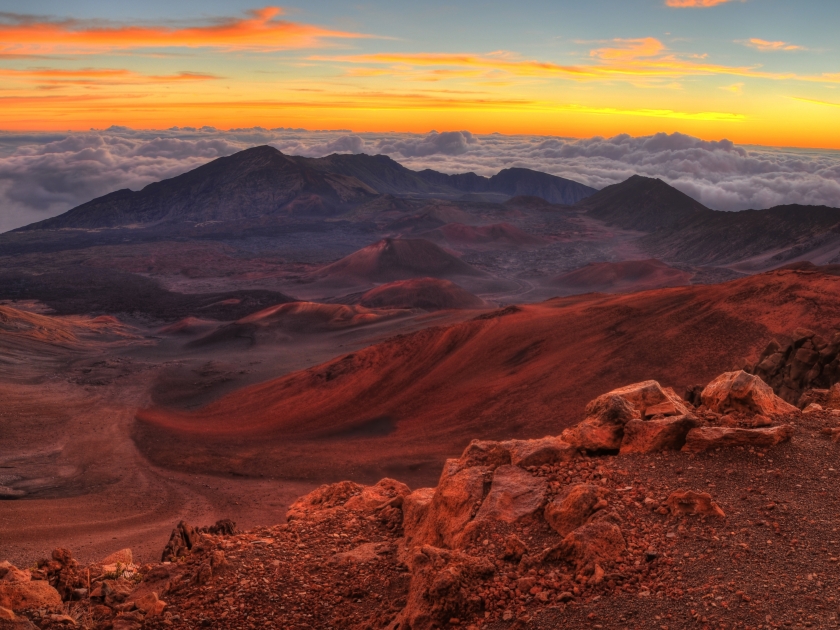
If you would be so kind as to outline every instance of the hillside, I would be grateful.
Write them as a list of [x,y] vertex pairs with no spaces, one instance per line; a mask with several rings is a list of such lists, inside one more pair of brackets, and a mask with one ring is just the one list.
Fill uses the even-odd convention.
[[[700,285],[613,296],[593,295],[556,299],[540,304],[509,308],[454,326],[433,328],[397,337],[314,368],[236,392],[195,413],[178,413],[155,407],[138,412],[135,438],[140,450],[156,464],[187,470],[237,471],[244,475],[262,473],[288,478],[326,479],[335,474],[368,481],[386,473],[410,478],[429,473],[473,438],[531,437],[554,434],[581,414],[585,404],[599,393],[622,384],[652,378],[678,390],[702,382],[760,352],[773,337],[783,338],[801,325],[826,334],[840,325],[840,277],[787,270],[753,276],[719,285]],[[187,449],[190,459],[180,456]]]
[[437,243],[454,247],[472,248],[485,246],[507,248],[533,247],[548,244],[548,240],[528,233],[509,223],[502,223],[480,226],[472,226],[459,223],[448,223],[437,228],[417,235],[423,238]]
[[660,180],[636,175],[620,183],[609,186],[578,203],[578,207],[587,211],[589,215],[606,223],[628,229],[650,232],[665,227],[672,227],[687,218],[707,216],[711,211],[700,203]]
[[382,285],[363,293],[342,298],[341,302],[356,304],[369,308],[396,309],[422,309],[430,311],[448,309],[479,309],[487,306],[484,301],[451,281],[435,278],[418,278],[392,282]]
[[347,281],[384,282],[429,276],[439,278],[447,278],[453,276],[482,276],[481,272],[448,253],[433,243],[422,239],[394,239],[386,238],[354,253],[311,274],[312,279],[324,281]]
[[568,273],[557,276],[550,281],[551,285],[564,290],[578,292],[626,292],[685,285],[690,283],[693,274],[669,266],[655,259],[633,261],[594,263]]

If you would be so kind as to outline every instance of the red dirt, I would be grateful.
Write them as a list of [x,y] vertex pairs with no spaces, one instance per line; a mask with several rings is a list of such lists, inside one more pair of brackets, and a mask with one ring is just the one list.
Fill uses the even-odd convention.
[[394,282],[382,285],[359,296],[358,303],[363,306],[370,308],[409,309],[418,308],[428,310],[459,309],[479,309],[487,306],[484,301],[451,281],[434,278],[419,278]]
[[420,235],[430,240],[455,247],[464,247],[487,246],[515,248],[540,246],[549,243],[546,239],[529,234],[509,223],[501,223],[477,227],[456,223],[450,223]]
[[672,288],[619,296],[590,295],[556,299],[537,305],[510,308],[463,323],[400,336],[314,368],[238,391],[194,413],[175,412],[157,407],[139,411],[134,436],[140,450],[156,464],[181,469],[308,479],[374,479],[387,473],[410,482],[435,477],[442,459],[458,452],[472,438],[542,437],[579,421],[585,404],[596,396],[624,384],[652,378],[677,389],[703,383],[748,357],[754,358],[770,339],[803,326],[825,333],[840,324],[840,278],[809,272],[785,270],[767,273],[719,285]]
[[686,285],[690,283],[693,274],[669,266],[655,259],[616,262],[592,263],[566,274],[555,277],[549,282],[552,286],[571,291],[620,293]]

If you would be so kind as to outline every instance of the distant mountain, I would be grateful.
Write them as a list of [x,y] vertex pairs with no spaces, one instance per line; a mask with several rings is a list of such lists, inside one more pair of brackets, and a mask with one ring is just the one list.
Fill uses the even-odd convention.
[[548,244],[548,240],[528,233],[508,223],[500,223],[477,227],[456,223],[448,223],[440,227],[417,235],[423,238],[444,245],[455,247],[472,248],[490,247],[511,248],[535,247]]
[[586,210],[591,217],[622,228],[649,232],[664,227],[670,227],[687,218],[704,215],[713,212],[702,204],[660,180],[636,175],[624,181],[607,187],[578,203],[577,206]]
[[709,211],[686,216],[667,228],[644,237],[640,243],[647,251],[659,258],[702,264],[730,264],[741,261],[750,261],[745,268],[755,270],[768,269],[799,260],[809,260],[817,264],[840,264],[840,209],[823,206],[785,205],[763,210],[747,210],[736,212]]
[[574,181],[537,171],[521,168],[508,168],[489,178],[482,177],[473,173],[447,175],[431,170],[420,171],[418,175],[429,182],[450,187],[465,193],[493,192],[513,196],[525,195],[539,197],[551,203],[569,205],[574,204],[595,194],[597,190]]
[[332,155],[317,159],[285,155],[273,147],[260,146],[218,159],[179,176],[151,184],[139,191],[119,190],[81,205],[59,216],[24,227],[17,231],[69,228],[104,228],[184,222],[200,223],[252,221],[276,215],[333,216],[370,203],[383,195],[400,196],[456,196],[481,191],[541,196],[553,203],[571,203],[592,194],[594,190],[576,182],[526,169],[508,169],[489,179],[470,173],[463,175],[446,175],[432,171],[414,172],[384,155]]

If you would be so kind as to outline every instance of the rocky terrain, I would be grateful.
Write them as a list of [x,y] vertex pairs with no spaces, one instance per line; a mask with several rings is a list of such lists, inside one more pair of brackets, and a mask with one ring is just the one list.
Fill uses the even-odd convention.
[[387,628],[395,630],[442,628],[736,628],[831,627],[838,625],[837,564],[840,549],[834,515],[840,505],[832,489],[840,410],[831,407],[801,411],[783,401],[760,379],[741,371],[722,374],[699,392],[696,406],[652,380],[621,387],[590,401],[583,421],[556,436],[535,440],[473,441],[459,458],[447,460],[436,487],[413,489],[387,478],[369,487],[345,481],[323,486],[291,504],[285,523],[238,533],[231,520],[198,529],[179,522],[157,563],[134,563],[131,550],[116,551],[98,562],[83,566],[63,547],[23,568],[0,562],[0,628],[95,628],[121,630],[148,628]]

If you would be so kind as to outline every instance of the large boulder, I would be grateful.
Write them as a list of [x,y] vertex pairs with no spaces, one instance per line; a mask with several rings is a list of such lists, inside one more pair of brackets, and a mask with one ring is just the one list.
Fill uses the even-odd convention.
[[428,544],[437,547],[451,548],[457,546],[465,529],[480,508],[484,498],[485,485],[489,486],[493,475],[492,468],[485,466],[476,466],[460,469],[459,460],[449,459],[445,464],[440,481],[428,506],[424,506],[425,515],[419,521],[403,522],[406,538],[416,544]]
[[45,608],[49,609],[61,606],[62,602],[59,592],[46,581],[38,580],[23,582],[0,582],[0,607],[6,608],[16,612],[21,610]]
[[422,488],[414,491],[404,497],[402,509],[403,515],[403,528],[407,546],[413,544],[416,537],[423,534],[423,527],[429,511],[436,489],[434,488]]
[[[586,417],[582,422],[563,432],[562,439],[579,449],[591,452],[615,452],[621,448],[627,424],[634,420],[641,421],[676,416],[686,416],[690,414],[689,406],[670,388],[664,388],[656,381],[650,380],[619,388],[602,395],[590,402],[586,409]],[[683,425],[675,425],[669,429],[673,432]],[[661,427],[653,426],[651,431]]]
[[488,559],[470,556],[456,551],[450,551],[426,545],[415,549],[407,562],[411,578],[406,606],[389,628],[403,628],[413,630],[431,630],[449,625],[450,620],[468,618],[478,613],[482,606],[481,598],[471,594],[477,582],[485,580],[495,572],[495,567]]
[[789,440],[795,431],[792,425],[786,424],[773,427],[751,429],[728,427],[699,427],[688,432],[685,444],[682,450],[688,452],[700,452],[715,448],[738,446],[768,448]]
[[575,484],[566,487],[547,504],[544,513],[545,519],[552,528],[564,537],[587,522],[596,512],[607,507],[606,497],[608,493],[606,489],[592,484]]
[[486,521],[500,521],[508,523],[513,523],[530,517],[542,509],[547,491],[547,484],[545,480],[531,475],[520,467],[512,465],[505,465],[497,468],[494,472],[491,488],[475,517],[474,522],[479,523]]
[[608,393],[598,397],[586,406],[586,418],[578,424],[563,431],[562,439],[578,449],[591,452],[618,451],[624,434],[624,426],[631,420],[640,418],[640,414],[628,400],[621,396],[612,393]]
[[696,416],[689,414],[644,420],[636,419],[628,421],[624,428],[624,434],[620,449],[620,454],[643,453],[648,453],[666,450],[679,450],[684,446],[688,432],[692,429],[699,426],[700,422]]
[[458,461],[460,469],[476,466],[484,466],[494,469],[498,467],[510,464],[524,468],[534,466],[549,465],[570,460],[576,455],[577,449],[560,437],[552,436],[547,436],[541,439],[523,440],[509,440],[501,442],[481,440],[473,440],[464,451]]
[[701,394],[701,399],[704,405],[712,411],[719,413],[728,413],[734,411],[739,411],[773,417],[797,412],[797,408],[775,395],[772,388],[760,378],[740,370],[722,374],[708,384]]

